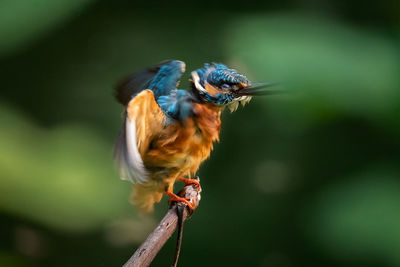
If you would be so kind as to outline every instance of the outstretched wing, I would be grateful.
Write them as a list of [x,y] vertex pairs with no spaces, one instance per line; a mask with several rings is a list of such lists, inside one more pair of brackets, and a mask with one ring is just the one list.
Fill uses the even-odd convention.
[[[115,144],[114,157],[116,159],[122,179],[142,183],[147,181],[148,177],[143,158],[149,146],[151,140],[161,132],[163,127],[163,122],[166,118],[166,113],[168,104],[174,105],[173,112],[180,114],[180,105],[176,104],[177,100],[184,98],[176,95],[176,88],[180,78],[185,69],[185,64],[177,60],[170,60],[153,67],[136,73],[119,85],[116,89],[116,97],[119,102],[127,107],[126,118],[123,127]],[[162,109],[160,109],[161,104],[157,102],[164,97],[163,101]],[[168,116],[172,118],[176,117],[180,120],[179,116]],[[167,112],[171,114],[171,107]]]
[[166,117],[155,100],[154,93],[150,90],[143,90],[128,103],[125,121],[122,129],[116,141],[114,151],[114,157],[117,163],[120,173],[122,179],[131,181],[133,183],[142,183],[148,181],[148,176],[143,159],[144,155],[149,148],[150,143],[154,138],[160,134],[163,128],[163,122]]
[[127,105],[134,95],[145,89],[149,88],[149,86],[153,79],[157,74],[162,67],[171,63],[174,60],[168,60],[160,63],[154,66],[135,73],[131,75],[123,80],[116,86],[115,91],[115,96],[119,103],[125,106]]

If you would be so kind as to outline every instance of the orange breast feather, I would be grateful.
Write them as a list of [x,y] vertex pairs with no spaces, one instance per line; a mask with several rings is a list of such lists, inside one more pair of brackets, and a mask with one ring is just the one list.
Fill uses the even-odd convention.
[[164,127],[157,139],[152,142],[150,150],[144,156],[144,161],[151,165],[162,166],[172,169],[171,175],[175,179],[181,176],[190,176],[198,170],[200,163],[208,157],[213,147],[213,142],[218,140],[220,128],[220,110],[211,106],[202,105],[198,104],[194,104],[195,115],[193,118],[189,118],[183,123],[175,121]]

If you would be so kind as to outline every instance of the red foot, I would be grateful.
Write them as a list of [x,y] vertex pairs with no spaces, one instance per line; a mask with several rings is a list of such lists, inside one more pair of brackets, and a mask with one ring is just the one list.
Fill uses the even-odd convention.
[[201,191],[201,189],[200,182],[197,180],[193,179],[181,178],[176,179],[183,182],[187,185],[190,184],[194,184],[198,186],[200,191]]
[[189,199],[177,196],[177,195],[171,192],[166,191],[166,194],[172,198],[168,200],[171,202],[172,201],[181,202],[185,203],[191,210],[194,210],[193,204],[189,201],[188,201]]

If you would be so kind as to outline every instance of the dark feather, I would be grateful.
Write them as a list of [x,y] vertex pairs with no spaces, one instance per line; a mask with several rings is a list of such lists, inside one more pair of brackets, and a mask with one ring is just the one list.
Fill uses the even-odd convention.
[[141,71],[136,72],[123,80],[116,86],[115,91],[115,96],[118,102],[123,105],[127,105],[134,95],[147,88],[152,80],[156,75],[162,66],[168,64],[173,60],[168,60],[160,63],[159,64]]

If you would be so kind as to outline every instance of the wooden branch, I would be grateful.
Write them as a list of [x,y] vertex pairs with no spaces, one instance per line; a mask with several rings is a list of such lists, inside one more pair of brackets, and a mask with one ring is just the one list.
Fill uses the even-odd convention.
[[[187,206],[186,204],[179,202],[172,202],[171,206],[167,213],[164,217],[159,224],[147,238],[143,244],[137,249],[131,258],[127,261],[123,267],[144,267],[149,266],[159,251],[165,243],[171,236],[177,227],[178,221],[177,211],[178,205]],[[196,209],[199,203],[200,199],[200,194],[201,190],[198,186],[194,184],[190,184],[185,186],[177,195],[188,198],[193,205],[194,209]],[[188,208],[185,208],[184,207],[183,218],[183,222],[191,216],[191,213]],[[200,180],[196,178],[198,181]]]

